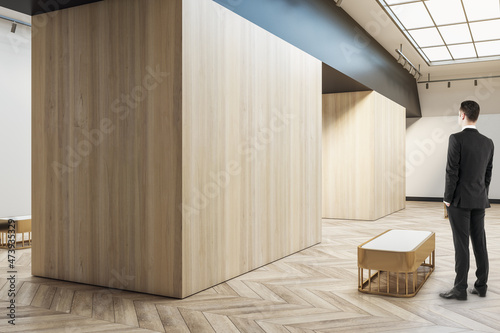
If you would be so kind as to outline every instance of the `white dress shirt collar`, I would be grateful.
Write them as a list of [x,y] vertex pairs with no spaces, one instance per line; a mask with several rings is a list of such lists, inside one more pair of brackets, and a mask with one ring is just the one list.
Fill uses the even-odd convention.
[[477,129],[475,125],[466,125],[468,126],[464,126],[462,129],[462,131],[465,129],[469,128],[473,129]]

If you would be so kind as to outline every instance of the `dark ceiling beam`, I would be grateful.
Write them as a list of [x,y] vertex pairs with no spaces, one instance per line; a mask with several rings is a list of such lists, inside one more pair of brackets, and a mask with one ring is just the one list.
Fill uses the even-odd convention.
[[336,93],[348,92],[365,91],[370,91],[371,89],[367,87],[347,76],[338,71],[330,66],[322,62],[322,90],[323,94]]
[[103,0],[0,0],[0,6],[3,7],[32,16],[35,15],[59,10],[82,5],[95,2],[101,1]]
[[421,117],[421,112],[416,81],[397,61],[391,54],[387,51],[342,9],[331,0],[213,0],[268,31],[317,58],[337,71],[353,79],[362,85],[376,91],[406,108],[408,117]]

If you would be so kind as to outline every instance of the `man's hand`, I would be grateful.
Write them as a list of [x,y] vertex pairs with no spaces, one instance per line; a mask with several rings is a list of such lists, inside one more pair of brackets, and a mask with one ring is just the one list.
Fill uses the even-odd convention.
[[445,201],[443,201],[446,206],[449,207],[450,207],[450,203],[449,203]]

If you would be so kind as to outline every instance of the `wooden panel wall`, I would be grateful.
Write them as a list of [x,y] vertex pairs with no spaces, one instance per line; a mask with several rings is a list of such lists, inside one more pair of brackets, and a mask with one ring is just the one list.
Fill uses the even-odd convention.
[[321,62],[210,0],[186,0],[183,6],[183,197],[184,210],[183,231],[183,294],[187,295],[255,268],[319,242],[321,235]]
[[356,93],[323,94],[323,184],[322,188],[323,194],[323,218],[343,218],[370,219],[374,214],[374,202],[373,198],[374,190],[374,161],[373,157],[374,145],[374,122],[375,116],[373,112],[364,112],[370,109],[370,92],[354,92]]
[[60,279],[177,297],[184,297],[319,242],[321,238],[321,62],[209,0],[162,0],[106,0],[42,16],[46,20],[33,37],[33,274]]
[[400,210],[405,208],[406,198],[406,166],[405,162],[406,154],[406,112],[405,108],[378,93],[374,92],[372,95],[372,100],[374,105],[375,115],[375,186],[375,218],[379,218]]
[[405,156],[405,109],[376,92],[355,92],[323,95],[323,163],[322,214],[324,218],[357,219],[374,220],[404,208],[405,196],[404,160]]
[[33,142],[32,147],[33,185],[33,258],[32,271],[35,275],[171,296],[181,296],[181,212],[178,208],[181,201],[181,59],[181,0],[107,0],[100,2],[42,15],[35,20],[32,45],[33,63]]

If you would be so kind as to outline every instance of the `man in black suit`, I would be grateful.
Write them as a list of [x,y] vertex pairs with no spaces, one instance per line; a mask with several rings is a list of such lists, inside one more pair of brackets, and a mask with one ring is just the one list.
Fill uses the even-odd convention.
[[469,236],[471,239],[477,266],[476,275],[477,279],[471,292],[482,297],[486,296],[489,266],[484,225],[485,208],[490,208],[488,196],[489,187],[491,179],[494,148],[492,140],[479,133],[475,126],[479,115],[480,107],[475,101],[464,101],[461,105],[459,113],[459,123],[462,127],[462,131],[451,135],[449,139],[446,173],[446,180],[444,201],[447,206],[455,250],[455,267],[456,277],[454,286],[450,291],[440,294],[442,298],[463,300],[467,300],[467,280],[469,268]]

